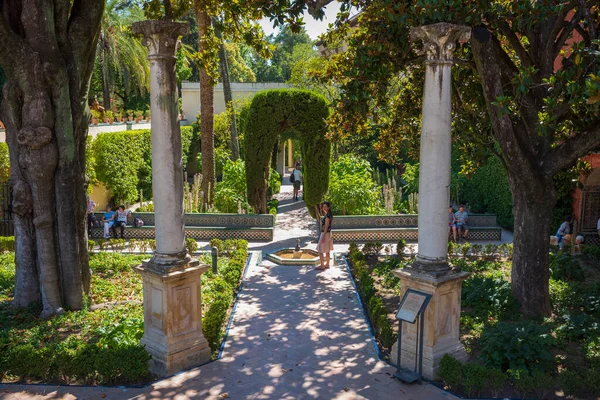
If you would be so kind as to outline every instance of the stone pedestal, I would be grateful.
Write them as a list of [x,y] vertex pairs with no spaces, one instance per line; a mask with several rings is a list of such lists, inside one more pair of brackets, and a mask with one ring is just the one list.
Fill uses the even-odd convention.
[[[439,23],[410,29],[411,40],[422,42],[426,56],[425,67],[425,79],[420,156],[418,223],[419,232],[417,257],[412,265],[402,270],[397,270],[393,273],[400,278],[403,294],[408,288],[432,294],[432,298],[424,314],[423,372],[425,378],[436,379],[440,359],[448,352],[460,360],[467,358],[459,339],[461,291],[462,282],[470,274],[452,271],[448,264],[447,250],[448,242],[448,210],[450,194],[451,142],[451,71],[454,50],[458,40],[469,40],[471,28],[444,23]],[[417,324],[403,323],[401,367],[415,370]],[[397,344],[392,350],[392,361],[397,362]]]
[[[408,288],[432,294],[432,298],[424,314],[423,376],[428,379],[436,379],[440,360],[447,352],[462,361],[466,360],[467,355],[459,339],[459,331],[461,307],[461,291],[462,283],[470,274],[465,272],[449,273],[441,277],[436,277],[430,274],[416,272],[412,270],[395,270],[393,274],[401,279],[402,285],[401,299]],[[402,352],[401,359],[403,368],[414,370],[415,366],[417,331],[417,324],[403,323],[402,342]],[[391,353],[391,362],[397,366],[397,342],[393,347]]]
[[135,268],[143,277],[144,303],[144,333],[141,343],[152,357],[150,364],[150,371],[160,376],[169,376],[179,371],[203,364],[210,361],[210,347],[202,332],[202,324],[200,279],[201,275],[209,269],[209,265],[199,265],[198,260],[190,260],[177,267],[172,267],[162,274],[158,273],[152,261],[146,262]]
[[133,33],[144,36],[143,44],[148,47],[148,57],[150,61],[150,97],[152,116],[152,157],[155,221],[156,251],[151,259],[135,269],[143,276],[144,304],[144,335],[141,341],[151,356],[150,371],[160,376],[165,376],[210,361],[210,348],[202,332],[200,276],[209,268],[188,256],[185,246],[184,225],[182,148],[177,105],[177,90],[175,69],[177,48],[180,44],[179,38],[189,30],[187,24],[165,21],[145,21],[132,24]]

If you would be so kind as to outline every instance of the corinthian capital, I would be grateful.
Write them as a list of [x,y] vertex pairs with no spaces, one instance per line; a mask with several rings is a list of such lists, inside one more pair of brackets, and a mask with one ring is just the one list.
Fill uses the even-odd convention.
[[441,63],[452,62],[453,56],[457,41],[466,41],[470,39],[471,32],[471,28],[466,26],[456,25],[448,23],[438,23],[434,24],[411,28],[410,33],[410,39],[414,42],[419,40],[423,42],[423,49],[426,54],[427,61],[431,63]]
[[143,43],[148,49],[148,53],[149,59],[155,58],[172,57],[176,57],[176,52],[180,44],[179,38],[187,33],[189,29],[188,23],[184,23],[160,20],[151,20],[138,22],[132,24],[132,32],[136,35],[144,36]]

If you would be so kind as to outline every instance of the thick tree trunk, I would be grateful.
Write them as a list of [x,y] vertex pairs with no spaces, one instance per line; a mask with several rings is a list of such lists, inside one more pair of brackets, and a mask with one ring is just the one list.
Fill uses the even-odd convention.
[[[202,169],[202,190],[204,194],[203,203],[209,207],[213,205],[214,193],[216,185],[214,146],[214,93],[213,82],[204,66],[200,66],[199,72],[200,78],[200,95],[201,117],[201,127],[200,125],[201,137]],[[201,52],[203,48],[203,38],[210,27],[211,21],[204,8],[197,8],[196,16],[198,23],[198,50]]]
[[[15,227],[17,277],[13,304],[22,308],[42,299],[44,318],[62,312],[63,308],[78,309],[82,307],[84,293],[89,292],[90,276],[87,252],[85,189],[85,148],[89,117],[87,98],[104,2],[100,0],[66,2],[53,6],[32,1],[21,5],[19,0],[11,0],[11,9],[20,11],[12,14],[6,13],[0,18],[0,53],[7,55],[0,60],[7,74],[7,83],[4,87],[1,118],[6,124],[11,163],[11,178]],[[54,19],[46,17],[52,10]]]
[[552,179],[543,179],[533,182],[517,181],[513,178],[509,178],[514,203],[513,210],[515,223],[514,228],[514,250],[511,281],[513,294],[520,305],[520,309],[526,317],[550,316],[551,312],[551,306],[549,294],[549,236],[552,220],[552,210],[556,203],[557,196]]

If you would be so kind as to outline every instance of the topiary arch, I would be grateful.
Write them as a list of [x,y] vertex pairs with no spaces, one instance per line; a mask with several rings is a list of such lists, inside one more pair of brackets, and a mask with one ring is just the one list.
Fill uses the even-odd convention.
[[291,89],[281,89],[264,91],[256,94],[251,102],[245,134],[245,153],[248,200],[256,213],[267,213],[266,197],[273,149],[278,145],[279,140],[296,139],[301,142],[301,151],[303,162],[304,200],[310,212],[314,217],[316,205],[320,203],[328,189],[331,143],[325,136],[327,128],[325,122],[329,114],[329,109],[325,98],[310,91]]

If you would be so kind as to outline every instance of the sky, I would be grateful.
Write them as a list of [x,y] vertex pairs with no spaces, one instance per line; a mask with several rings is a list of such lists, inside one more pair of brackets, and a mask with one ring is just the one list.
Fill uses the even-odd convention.
[[[305,29],[312,40],[316,40],[320,34],[325,33],[329,24],[335,22],[335,18],[339,10],[340,5],[337,3],[331,3],[325,7],[325,17],[320,21],[315,19],[306,12],[304,14]],[[262,19],[260,23],[266,35],[276,32],[271,22],[267,19]]]

